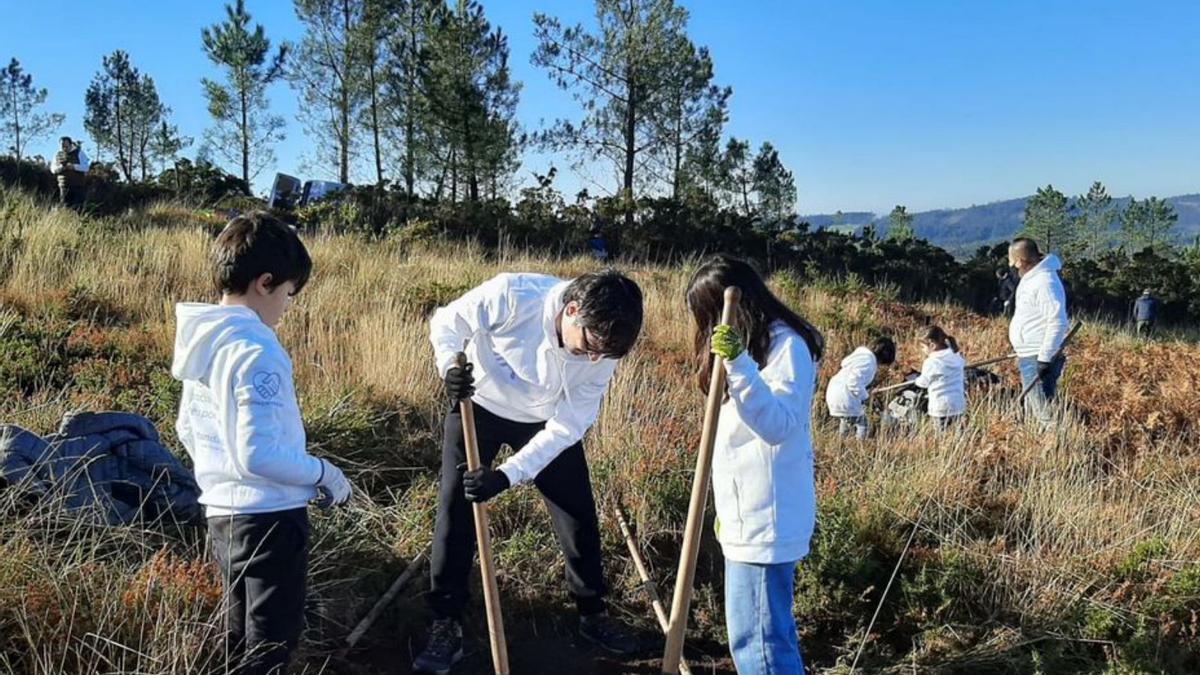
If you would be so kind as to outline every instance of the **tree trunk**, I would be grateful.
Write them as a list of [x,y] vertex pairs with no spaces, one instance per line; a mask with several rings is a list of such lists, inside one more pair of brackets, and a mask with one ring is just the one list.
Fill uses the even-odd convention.
[[379,105],[376,78],[376,62],[379,54],[373,47],[370,59],[369,76],[371,91],[371,107],[372,129],[374,156],[377,179],[376,186],[383,187],[383,180],[382,157],[378,111]]
[[350,133],[350,96],[352,56],[351,51],[351,25],[349,0],[343,0],[342,4],[343,22],[343,57],[340,92],[339,111],[341,123],[339,131],[339,182],[344,184],[349,182],[348,177]]
[[634,219],[633,204],[633,193],[636,146],[636,110],[638,93],[634,81],[634,69],[631,64],[626,67],[627,94],[626,111],[624,123],[625,163],[624,169],[623,186],[625,207],[624,222],[626,229],[631,229]]
[[250,149],[249,138],[247,101],[245,89],[240,90],[241,112],[241,126],[240,124],[242,147],[242,176],[247,194],[251,194],[249,175],[249,155]]
[[[410,200],[415,196],[415,129],[416,125],[415,114],[416,90],[415,73],[410,72],[406,86],[405,115],[405,153],[404,176],[406,192]],[[410,3],[409,21],[409,58],[415,66],[418,52],[417,35],[417,9],[415,3]],[[440,199],[444,183],[444,170],[437,187],[437,197]]]

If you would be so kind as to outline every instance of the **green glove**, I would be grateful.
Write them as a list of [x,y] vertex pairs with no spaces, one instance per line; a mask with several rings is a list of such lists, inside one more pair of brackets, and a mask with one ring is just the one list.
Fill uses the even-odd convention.
[[722,324],[715,327],[711,340],[711,352],[727,360],[733,360],[744,351],[744,346],[740,338],[731,326]]

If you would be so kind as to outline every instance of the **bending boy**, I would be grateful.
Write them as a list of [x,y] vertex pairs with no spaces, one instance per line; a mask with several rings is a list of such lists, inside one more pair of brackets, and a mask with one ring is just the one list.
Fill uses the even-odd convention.
[[[635,651],[637,642],[628,630],[606,614],[598,518],[581,438],[596,418],[618,360],[630,351],[641,329],[643,310],[641,291],[633,281],[613,271],[584,275],[568,282],[541,274],[500,274],[435,312],[431,320],[431,337],[438,370],[452,404],[445,421],[440,493],[431,560],[431,590],[427,597],[434,619],[427,648],[415,659],[414,670],[445,673],[462,657],[461,617],[468,600],[468,580],[474,553],[474,517],[469,502],[485,502],[512,486],[533,482],[544,498],[566,560],[567,585],[581,615],[581,636],[617,654]],[[465,449],[458,400],[473,400],[482,469],[465,472]],[[496,470],[489,467],[503,444],[517,451]],[[470,364],[464,368],[455,367],[455,355],[465,348]]]

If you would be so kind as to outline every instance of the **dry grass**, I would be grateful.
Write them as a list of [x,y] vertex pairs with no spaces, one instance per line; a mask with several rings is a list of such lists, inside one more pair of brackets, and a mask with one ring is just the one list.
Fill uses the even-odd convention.
[[[1144,663],[1145,644],[1132,642],[1142,617],[1161,652],[1195,649],[1195,598],[1191,618],[1151,602],[1200,561],[1199,426],[1200,346],[1180,342],[1140,344],[1097,325],[1085,329],[1071,355],[1063,390],[1070,406],[1057,433],[1043,434],[1021,423],[1012,397],[1016,368],[1002,366],[1003,387],[971,398],[969,425],[959,433],[910,435],[861,443],[839,439],[824,422],[815,427],[823,532],[844,515],[864,560],[840,560],[833,541],[820,540],[810,566],[822,597],[808,598],[800,617],[815,664],[838,671],[856,647],[909,526],[930,498],[900,589],[871,639],[872,667],[932,668],[943,662],[1020,669],[1053,655],[1114,665]],[[312,589],[320,618],[311,628],[304,663],[314,670],[393,573],[431,536],[441,405],[424,321],[430,309],[500,271],[528,270],[570,276],[594,267],[589,259],[556,259],[510,251],[497,255],[475,248],[415,248],[343,237],[309,239],[317,271],[279,332],[295,364],[301,401],[316,449],[344,460],[364,489],[345,512],[317,515]],[[25,514],[9,503],[0,538],[0,663],[24,672],[183,672],[204,666],[171,657],[182,649],[201,659],[215,603],[200,543],[147,530],[70,532],[61,513]],[[140,353],[145,371],[166,370],[172,340],[174,302],[213,299],[205,277],[206,233],[202,224],[171,228],[97,224],[0,193],[0,344],[22,325],[63,326],[102,369],[108,354]],[[630,507],[663,582],[668,581],[686,505],[702,403],[690,384],[689,329],[681,300],[688,269],[633,266],[626,269],[647,292],[646,336],[617,375],[587,448],[602,509],[621,499]],[[914,337],[929,320],[958,337],[970,361],[1007,352],[1005,324],[945,304],[906,305],[884,291],[827,284],[803,285],[783,276],[775,283],[785,297],[825,332],[830,350],[820,370],[822,384],[870,330],[889,329],[901,342],[899,365],[880,375],[885,383],[920,365]],[[503,588],[518,598],[560,598],[562,569],[543,509],[528,489],[503,494],[494,517]],[[67,409],[150,399],[120,399],[104,386],[80,383],[78,363],[58,388],[35,386],[0,399],[0,419],[46,433]],[[604,522],[607,559],[622,614],[648,628],[651,623],[614,526]],[[711,564],[701,570],[697,628],[705,635],[720,636],[719,575]],[[169,431],[170,405],[144,410]],[[165,386],[133,371],[129,388]],[[162,205],[151,214],[156,226],[176,212]],[[85,605],[93,613],[89,624],[72,613]],[[860,576],[839,568],[874,564]]]

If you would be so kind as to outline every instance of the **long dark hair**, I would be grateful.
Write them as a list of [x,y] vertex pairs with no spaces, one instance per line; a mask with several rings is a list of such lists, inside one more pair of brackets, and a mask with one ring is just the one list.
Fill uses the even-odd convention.
[[959,353],[959,347],[955,337],[948,335],[940,326],[934,325],[929,327],[925,334],[923,339],[930,345],[934,347],[938,350],[949,348],[955,353]]
[[696,329],[694,341],[697,366],[696,381],[702,393],[708,389],[713,359],[709,344],[713,329],[720,323],[724,302],[724,292],[727,287],[736,286],[741,290],[741,297],[732,327],[742,338],[750,355],[761,368],[765,366],[770,348],[770,325],[775,321],[782,321],[800,335],[805,341],[814,361],[818,361],[823,355],[824,341],[819,331],[789,308],[772,293],[760,275],[747,262],[724,255],[717,255],[702,263],[691,278],[686,295],[687,306],[694,320]]

